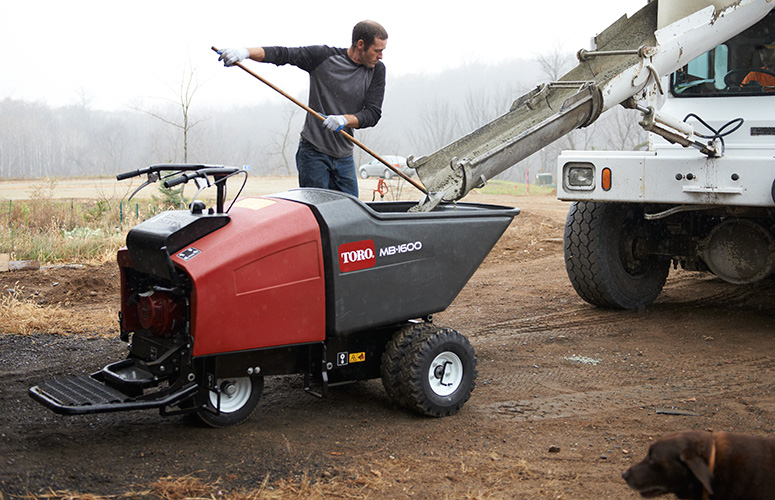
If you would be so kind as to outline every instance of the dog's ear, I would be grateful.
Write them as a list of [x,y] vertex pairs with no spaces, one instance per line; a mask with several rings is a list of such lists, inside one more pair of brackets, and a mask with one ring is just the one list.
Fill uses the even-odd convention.
[[711,486],[712,478],[712,474],[707,463],[696,449],[692,448],[684,449],[680,454],[680,458],[689,468],[694,475],[700,482],[708,493],[712,495],[713,491]]

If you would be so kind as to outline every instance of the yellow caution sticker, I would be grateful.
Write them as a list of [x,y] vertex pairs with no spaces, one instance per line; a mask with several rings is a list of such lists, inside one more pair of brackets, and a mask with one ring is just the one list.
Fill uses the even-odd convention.
[[349,356],[349,363],[353,363],[364,362],[366,359],[366,353],[364,352],[359,352],[357,353],[350,353]]

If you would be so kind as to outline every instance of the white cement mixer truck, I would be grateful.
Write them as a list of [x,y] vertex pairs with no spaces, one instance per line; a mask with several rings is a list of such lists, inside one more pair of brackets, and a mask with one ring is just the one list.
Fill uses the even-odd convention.
[[[649,132],[649,145],[646,151],[564,151],[558,159],[558,199],[571,201],[564,237],[565,264],[572,285],[582,299],[596,306],[629,309],[643,308],[653,302],[662,290],[671,266],[712,273],[730,283],[751,283],[769,277],[775,268],[775,13],[773,0],[661,0],[652,2],[630,17],[623,17],[596,37],[592,49],[578,51],[579,65],[556,82],[545,83],[516,101],[509,112],[434,154],[408,160],[429,191],[448,200],[456,200],[529,155],[575,129],[590,125],[602,113],[620,104],[631,109],[632,118]],[[766,67],[771,57],[774,68]]]

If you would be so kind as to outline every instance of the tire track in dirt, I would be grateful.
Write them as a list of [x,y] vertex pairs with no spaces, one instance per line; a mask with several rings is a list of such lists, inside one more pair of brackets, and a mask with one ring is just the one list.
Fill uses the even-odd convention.
[[[733,306],[765,312],[771,311],[769,299],[775,294],[775,280],[772,279],[749,285],[739,285],[728,283],[710,274],[677,270],[672,270],[662,294],[655,304],[689,308],[728,308]],[[675,297],[680,297],[680,301],[676,302]]]
[[[475,410],[494,418],[505,418],[519,420],[535,420],[574,417],[620,412],[625,409],[671,407],[684,402],[690,407],[698,401],[707,401],[722,395],[750,393],[767,384],[766,377],[775,367],[775,361],[765,354],[750,352],[736,355],[725,362],[723,373],[714,371],[718,362],[712,358],[703,362],[678,360],[668,370],[658,361],[631,359],[632,355],[574,356],[557,355],[528,366],[515,366],[511,376],[501,369],[490,383],[496,385],[501,400],[477,406]],[[758,373],[762,375],[750,377],[749,373]],[[517,395],[515,399],[502,399]]]
[[472,333],[476,348],[487,357],[501,360],[496,366],[480,368],[490,395],[473,410],[496,420],[529,421],[617,414],[625,410],[640,409],[653,412],[658,408],[687,408],[692,415],[708,412],[707,401],[748,394],[768,384],[767,374],[775,370],[775,361],[769,353],[775,348],[775,336],[771,336],[767,316],[758,315],[755,331],[742,333],[734,327],[739,321],[752,320],[745,311],[752,307],[751,300],[761,295],[763,303],[769,303],[771,288],[748,291],[717,282],[689,275],[681,278],[676,288],[694,289],[710,281],[698,294],[681,295],[682,301],[656,305],[644,312],[608,311],[581,305],[568,305],[560,314],[547,311],[494,322],[476,328]]
[[[568,308],[559,315],[555,312],[526,315],[481,326],[470,331],[471,337],[484,336],[492,336],[496,338],[500,335],[504,335],[509,338],[514,338],[514,329],[520,337],[534,336],[540,338],[550,335],[555,335],[559,332],[571,333],[590,328],[590,325],[601,320],[600,310],[590,310],[590,306],[579,306],[575,308]],[[639,319],[632,314],[627,312],[618,312],[619,316],[618,323],[625,326],[629,317],[634,323]],[[604,330],[606,321],[600,321]]]

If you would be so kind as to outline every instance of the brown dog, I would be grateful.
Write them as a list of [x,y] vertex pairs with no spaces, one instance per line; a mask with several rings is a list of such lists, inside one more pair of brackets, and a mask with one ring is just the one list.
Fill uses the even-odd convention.
[[700,500],[704,499],[723,500],[775,500],[775,438],[759,438],[754,436],[724,432],[686,431],[663,436],[652,444],[645,459],[629,468],[622,476],[630,487],[638,491],[643,497],[650,498],[673,492],[679,499]]

